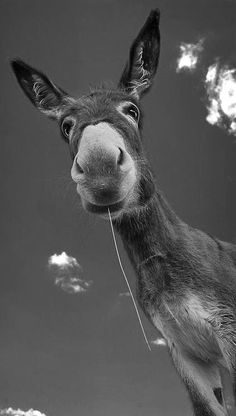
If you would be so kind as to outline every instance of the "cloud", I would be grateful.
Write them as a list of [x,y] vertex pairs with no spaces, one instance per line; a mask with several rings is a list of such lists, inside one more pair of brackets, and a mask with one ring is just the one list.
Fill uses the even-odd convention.
[[131,297],[131,295],[129,291],[125,292],[121,292],[119,295],[119,297]]
[[55,265],[62,268],[65,268],[69,266],[77,266],[78,264],[76,258],[67,255],[66,252],[62,252],[60,255],[56,254],[52,255],[49,259],[49,264],[51,265]]
[[29,409],[28,411],[24,411],[20,409],[18,409],[16,410],[10,407],[11,408],[1,409],[0,410],[0,415],[3,416],[46,416],[45,414],[37,410]]
[[203,50],[203,46],[204,40],[203,38],[196,43],[186,43],[182,42],[179,47],[180,51],[180,55],[178,59],[177,58],[177,63],[176,72],[180,72],[181,71],[186,70],[191,72],[195,70],[199,60],[200,55]]
[[222,66],[217,62],[209,67],[205,79],[205,84],[208,102],[207,107],[208,113],[206,119],[211,125],[216,125],[219,127],[224,128],[231,134],[236,135],[236,69],[231,69],[227,66]]
[[62,252],[61,254],[54,254],[50,256],[48,260],[48,264],[49,268],[52,273],[54,280],[55,284],[60,287],[66,292],[70,294],[84,293],[88,290],[92,283],[92,281],[88,281],[84,280],[81,276],[82,272],[82,268],[78,262],[76,258],[73,257],[66,254],[66,252]]
[[151,341],[152,344],[158,346],[166,346],[167,344],[164,338],[159,338],[161,337],[157,338],[156,340]]

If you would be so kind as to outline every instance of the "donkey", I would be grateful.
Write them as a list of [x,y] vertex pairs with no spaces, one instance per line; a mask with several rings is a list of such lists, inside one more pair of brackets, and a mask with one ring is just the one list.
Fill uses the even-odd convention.
[[25,93],[35,106],[49,117],[58,121],[62,136],[68,144],[73,161],[71,174],[85,210],[107,218],[110,210],[113,224],[121,238],[137,276],[137,295],[140,306],[147,317],[165,338],[174,364],[189,393],[195,416],[224,416],[228,414],[224,398],[224,384],[222,374],[222,367],[230,374],[234,393],[236,397],[236,246],[222,241],[188,225],[179,218],[168,204],[156,184],[142,146],[142,113],[139,101],[151,86],[158,64],[160,48],[159,17],[159,10],[152,10],[141,30],[131,46],[129,58],[116,88],[100,87],[91,91],[88,95],[77,99],[73,98],[53,83],[42,73],[18,59],[12,61],[12,67],[19,83]]

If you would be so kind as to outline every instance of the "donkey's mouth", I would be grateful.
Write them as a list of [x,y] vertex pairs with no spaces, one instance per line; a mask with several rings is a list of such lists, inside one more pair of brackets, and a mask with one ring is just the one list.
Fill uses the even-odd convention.
[[82,201],[83,203],[84,208],[88,211],[92,213],[103,215],[106,214],[104,215],[108,214],[108,209],[109,209],[111,213],[116,213],[122,209],[124,207],[126,198],[124,198],[124,199],[115,203],[108,205],[97,205],[92,203],[85,200]]
[[116,199],[108,198],[104,198],[104,203],[96,201],[93,197],[92,202],[87,196],[80,193],[77,187],[77,192],[80,196],[83,208],[87,211],[95,214],[100,215],[104,218],[108,218],[108,209],[114,218],[115,217],[125,210],[136,201],[137,193],[132,185],[125,195],[122,195],[122,198]]

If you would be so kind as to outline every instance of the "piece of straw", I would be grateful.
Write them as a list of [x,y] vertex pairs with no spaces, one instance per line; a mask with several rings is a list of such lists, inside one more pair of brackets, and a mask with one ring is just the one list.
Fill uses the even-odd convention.
[[134,306],[138,319],[144,338],[149,350],[150,352],[151,350],[151,348],[146,335],[141,319],[135,300],[133,294],[127,277],[123,267],[122,264],[117,244],[111,216],[109,208],[108,207],[108,211],[111,228],[113,239],[119,263],[122,273],[124,277],[130,294],[133,302]]

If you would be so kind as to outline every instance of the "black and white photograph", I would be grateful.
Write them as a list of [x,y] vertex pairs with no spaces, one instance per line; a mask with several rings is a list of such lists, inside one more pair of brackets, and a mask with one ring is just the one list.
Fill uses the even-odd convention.
[[236,416],[236,0],[0,0],[1,150],[0,154],[1,202],[0,351],[0,416]]

